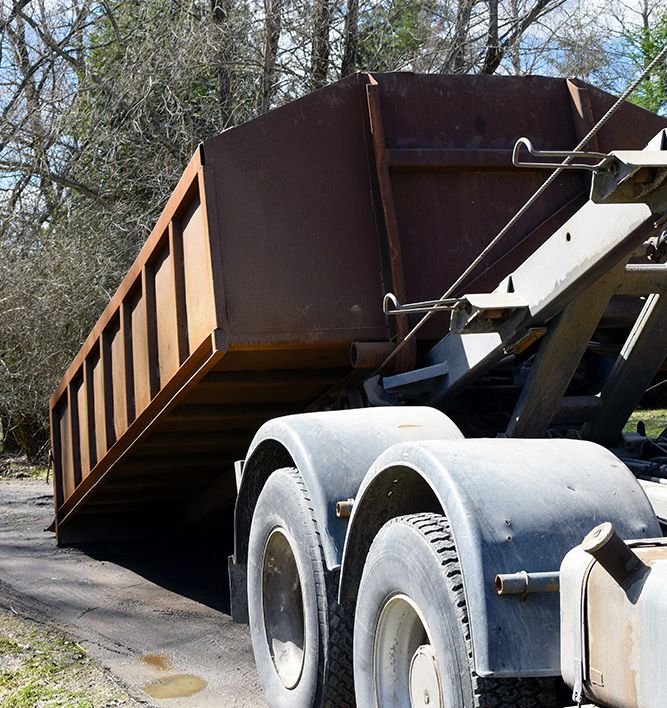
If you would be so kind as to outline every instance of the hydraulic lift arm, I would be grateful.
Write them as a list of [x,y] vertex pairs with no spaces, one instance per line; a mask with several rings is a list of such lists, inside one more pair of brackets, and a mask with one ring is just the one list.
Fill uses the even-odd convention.
[[508,436],[541,436],[561,406],[565,389],[611,297],[617,293],[647,296],[643,310],[598,400],[585,402],[590,414],[584,429],[586,436],[601,442],[615,436],[667,354],[667,340],[662,332],[667,322],[667,306],[662,295],[667,286],[666,266],[627,264],[654,231],[663,225],[667,206],[667,131],[661,131],[644,150],[610,153],[594,165],[569,165],[593,171],[590,200],[509,276],[502,280],[492,293],[467,295],[449,300],[402,305],[391,299],[393,312],[425,312],[428,308],[451,309],[450,332],[428,352],[421,369],[383,378],[382,387],[389,393],[407,400],[416,393],[432,392],[432,403],[440,406],[484,373],[541,338],[541,346],[507,430]]

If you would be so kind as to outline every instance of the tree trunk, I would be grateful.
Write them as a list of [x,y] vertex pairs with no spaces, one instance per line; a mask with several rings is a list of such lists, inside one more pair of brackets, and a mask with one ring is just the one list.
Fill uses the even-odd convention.
[[311,75],[311,85],[314,90],[326,85],[328,72],[330,49],[330,43],[329,36],[331,21],[332,5],[331,0],[317,0],[315,8],[315,16],[312,46]]
[[493,74],[500,64],[503,54],[500,45],[499,39],[498,16],[498,10],[499,0],[487,0],[489,15],[489,25],[488,29],[485,53],[482,67],[479,73],[486,74]]
[[282,0],[265,0],[266,25],[265,42],[262,77],[258,110],[260,114],[266,113],[271,107],[276,60],[278,51],[281,28],[281,22]]
[[470,23],[473,4],[473,0],[461,0],[457,7],[452,43],[453,47],[445,64],[441,68],[442,73],[465,73],[469,68],[468,62],[466,62],[466,46],[469,41]]
[[348,0],[347,10],[344,33],[344,50],[341,67],[341,78],[353,73],[357,70],[358,56],[358,23],[359,5],[358,0]]
[[[218,84],[219,108],[222,128],[230,126],[232,116],[232,90],[231,85],[232,81],[227,54],[228,33],[224,33],[224,37],[216,57],[216,65],[215,69],[217,74]],[[211,0],[211,7],[213,22],[220,27],[223,32],[228,18],[230,9],[228,0]]]
[[511,0],[511,8],[512,18],[517,36],[511,47],[512,66],[514,75],[518,76],[522,74],[521,61],[521,37],[519,33],[519,15],[518,0]]

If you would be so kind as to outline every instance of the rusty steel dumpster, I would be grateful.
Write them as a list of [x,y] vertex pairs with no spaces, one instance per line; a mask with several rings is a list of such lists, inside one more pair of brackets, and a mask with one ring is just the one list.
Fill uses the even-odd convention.
[[[233,462],[241,458],[259,424],[276,415],[323,408],[377,365],[410,325],[404,318],[388,322],[382,312],[382,296],[389,290],[405,301],[439,297],[545,179],[543,170],[512,168],[511,150],[518,137],[528,136],[537,148],[572,148],[612,103],[614,98],[579,81],[534,77],[488,77],[359,73],[204,142],[190,161],[144,247],[64,376],[50,401],[58,541],[164,534],[195,523],[232,504],[236,491]],[[480,291],[516,265],[586,200],[589,179],[580,173],[563,173],[544,197],[465,283]],[[590,149],[640,148],[666,121],[628,104],[598,133]],[[417,349],[442,335],[446,322],[441,314],[420,332]],[[416,353],[407,347],[394,366],[409,369]]]

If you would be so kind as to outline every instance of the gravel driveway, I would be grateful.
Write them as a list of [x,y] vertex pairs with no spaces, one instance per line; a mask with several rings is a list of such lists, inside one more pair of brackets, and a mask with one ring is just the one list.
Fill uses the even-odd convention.
[[226,565],[227,550],[221,543],[159,542],[92,544],[75,548],[57,548],[54,535],[44,531],[54,515],[51,488],[46,482],[23,479],[0,479],[0,606],[11,608],[18,614],[59,627],[87,650],[91,657],[110,669],[139,703],[169,707],[264,706],[254,666],[247,626],[233,624],[229,616]]

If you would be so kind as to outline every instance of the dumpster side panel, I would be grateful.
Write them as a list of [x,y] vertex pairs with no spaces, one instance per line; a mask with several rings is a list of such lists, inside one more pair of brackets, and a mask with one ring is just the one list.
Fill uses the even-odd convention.
[[65,498],[73,492],[75,486],[74,477],[73,447],[71,438],[70,419],[70,409],[65,400],[56,413],[59,439],[65,443],[61,447],[60,463],[61,467],[61,484],[62,492]]
[[114,440],[119,439],[124,433],[128,426],[125,380],[124,344],[122,336],[120,319],[118,319],[111,328],[109,336],[110,376],[112,388],[113,426]]
[[194,351],[201,350],[180,375],[185,379],[211,352],[211,333],[217,329],[214,282],[211,276],[211,258],[207,225],[203,217],[199,199],[201,162],[198,152],[191,162],[154,230],[131,269],[94,328],[51,399],[55,468],[56,502],[58,511],[98,481],[113,459],[121,457],[159,410],[158,394],[178,376],[182,366]]
[[89,429],[87,402],[85,390],[85,379],[81,375],[74,386],[76,391],[75,396],[78,415],[78,435],[80,455],[81,474],[83,478],[88,475],[91,468]]
[[106,415],[104,389],[104,378],[102,357],[100,355],[101,343],[97,348],[92,357],[92,379],[93,381],[92,390],[94,413],[94,433],[96,445],[96,459],[99,460],[105,455],[107,447],[106,440]]
[[317,342],[343,343],[358,340],[387,340],[388,330],[381,307],[383,287],[368,138],[368,124],[363,75],[354,75],[203,143],[207,166],[211,171],[217,213],[215,234],[220,240],[230,346]]
[[[548,177],[548,171],[531,168],[516,169],[510,157],[517,138],[528,137],[538,149],[571,149],[615,101],[614,97],[580,82],[535,76],[521,77],[375,74],[379,85],[383,123],[402,254],[407,301],[428,300],[442,295]],[[534,251],[554,229],[554,214],[561,213],[558,219],[562,224],[586,199],[591,184],[588,172],[563,172],[542,199],[538,200],[494,250],[476,268],[460,291],[485,292]],[[667,123],[666,119],[625,103],[588,148],[605,152],[614,149],[639,149]],[[434,319],[421,335],[442,336],[442,323]]]

